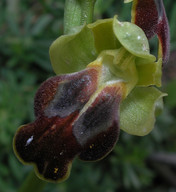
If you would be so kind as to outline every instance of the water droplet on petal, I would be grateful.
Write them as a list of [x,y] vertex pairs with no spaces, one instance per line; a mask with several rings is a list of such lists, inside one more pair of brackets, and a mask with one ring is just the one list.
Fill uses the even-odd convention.
[[128,32],[126,32],[126,37],[130,37],[132,35]]

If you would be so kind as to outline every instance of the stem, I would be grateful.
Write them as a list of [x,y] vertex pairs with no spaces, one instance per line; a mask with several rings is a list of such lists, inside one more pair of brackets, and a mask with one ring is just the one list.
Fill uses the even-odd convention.
[[92,22],[93,18],[94,7],[96,0],[66,0],[65,6],[64,17],[64,34],[68,34],[71,28],[82,25],[85,23],[87,23],[87,24]]
[[44,187],[46,184],[47,183],[41,180],[35,175],[34,171],[32,171],[28,176],[18,191],[19,192],[35,192],[33,191],[42,192],[44,188]]

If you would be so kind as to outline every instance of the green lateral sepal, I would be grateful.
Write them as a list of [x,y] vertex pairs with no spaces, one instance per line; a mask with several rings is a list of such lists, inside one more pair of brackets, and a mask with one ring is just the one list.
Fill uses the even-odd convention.
[[136,87],[128,96],[122,103],[120,109],[120,128],[126,132],[133,135],[142,136],[146,135],[151,132],[154,126],[155,120],[155,115],[158,114],[158,111],[162,111],[163,106],[163,102],[162,98],[168,94],[163,93],[157,89],[153,87]]
[[54,41],[50,48],[50,57],[53,69],[56,74],[61,74],[70,73],[82,70],[83,69],[87,66],[87,64],[96,59],[97,56],[96,51],[94,45],[94,40],[93,35],[90,29],[85,25],[77,28],[74,28],[75,31],[68,35],[64,35],[60,37]]

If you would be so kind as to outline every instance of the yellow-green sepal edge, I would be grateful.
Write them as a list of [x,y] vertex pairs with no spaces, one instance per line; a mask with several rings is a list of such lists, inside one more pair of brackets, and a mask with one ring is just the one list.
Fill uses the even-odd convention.
[[153,87],[136,87],[128,96],[122,103],[120,109],[120,127],[121,129],[129,134],[140,136],[142,136],[146,135],[151,132],[154,127],[155,122],[156,118],[155,117],[158,113],[158,112],[162,111],[163,105],[163,97],[167,95],[168,94],[163,93],[157,89]]

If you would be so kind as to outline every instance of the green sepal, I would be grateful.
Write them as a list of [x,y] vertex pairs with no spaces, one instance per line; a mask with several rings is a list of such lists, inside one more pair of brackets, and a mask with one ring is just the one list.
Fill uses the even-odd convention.
[[156,62],[151,62],[146,59],[142,59],[138,58],[137,60],[136,58],[136,66],[138,73],[138,77],[139,79],[137,85],[140,86],[145,86],[156,85],[157,87],[161,87],[162,68],[162,59],[160,59]]
[[94,40],[92,32],[86,25],[85,25],[78,28],[74,28],[75,32],[73,30],[72,33],[68,35],[64,35],[56,39],[52,44],[49,51],[50,55],[50,57],[53,69],[56,74],[61,74],[70,73],[82,70],[83,69],[91,62],[96,59],[97,55],[94,44]]
[[143,31],[139,27],[134,24],[127,22],[120,22],[115,18],[113,19],[107,19],[99,20],[91,24],[73,28],[69,35],[64,35],[60,37],[51,45],[50,50],[50,55],[52,66],[56,74],[70,73],[82,70],[90,63],[101,57],[103,61],[102,64],[108,66],[112,76],[114,75],[116,79],[120,79],[126,82],[127,86],[126,95],[133,89],[136,84],[140,86],[148,86],[152,85],[161,86],[161,65],[160,61],[155,63],[156,58],[149,53],[149,46],[148,41]]
[[129,134],[140,136],[142,136],[146,135],[151,132],[154,126],[155,120],[155,115],[159,113],[158,112],[162,110],[163,103],[162,98],[163,97],[167,95],[168,94],[163,93],[157,89],[153,87],[136,87],[128,96],[122,103],[120,109],[120,128]]
[[83,69],[91,62],[95,60],[99,53],[104,50],[113,49],[118,49],[121,45],[115,36],[112,28],[113,24],[113,19],[103,19],[91,24],[78,27],[72,28],[68,35],[64,35],[56,39],[52,44],[50,48],[50,57],[53,69],[56,74],[69,73],[75,72]]
[[113,25],[113,29],[114,33],[124,48],[126,48],[129,52],[138,57],[145,58],[149,60],[151,61],[149,62],[153,62],[156,60],[155,56],[150,54],[148,39],[144,33],[141,28],[134,24],[129,22],[121,22],[117,20],[117,17],[114,17]]
[[112,18],[110,19],[105,19],[97,20],[97,21],[93,23],[88,25],[88,26],[92,31],[94,36],[95,46],[96,50],[98,54],[102,52],[101,51],[105,50],[116,49],[121,47],[121,45],[119,41],[117,39],[114,34],[113,27],[113,20]]

